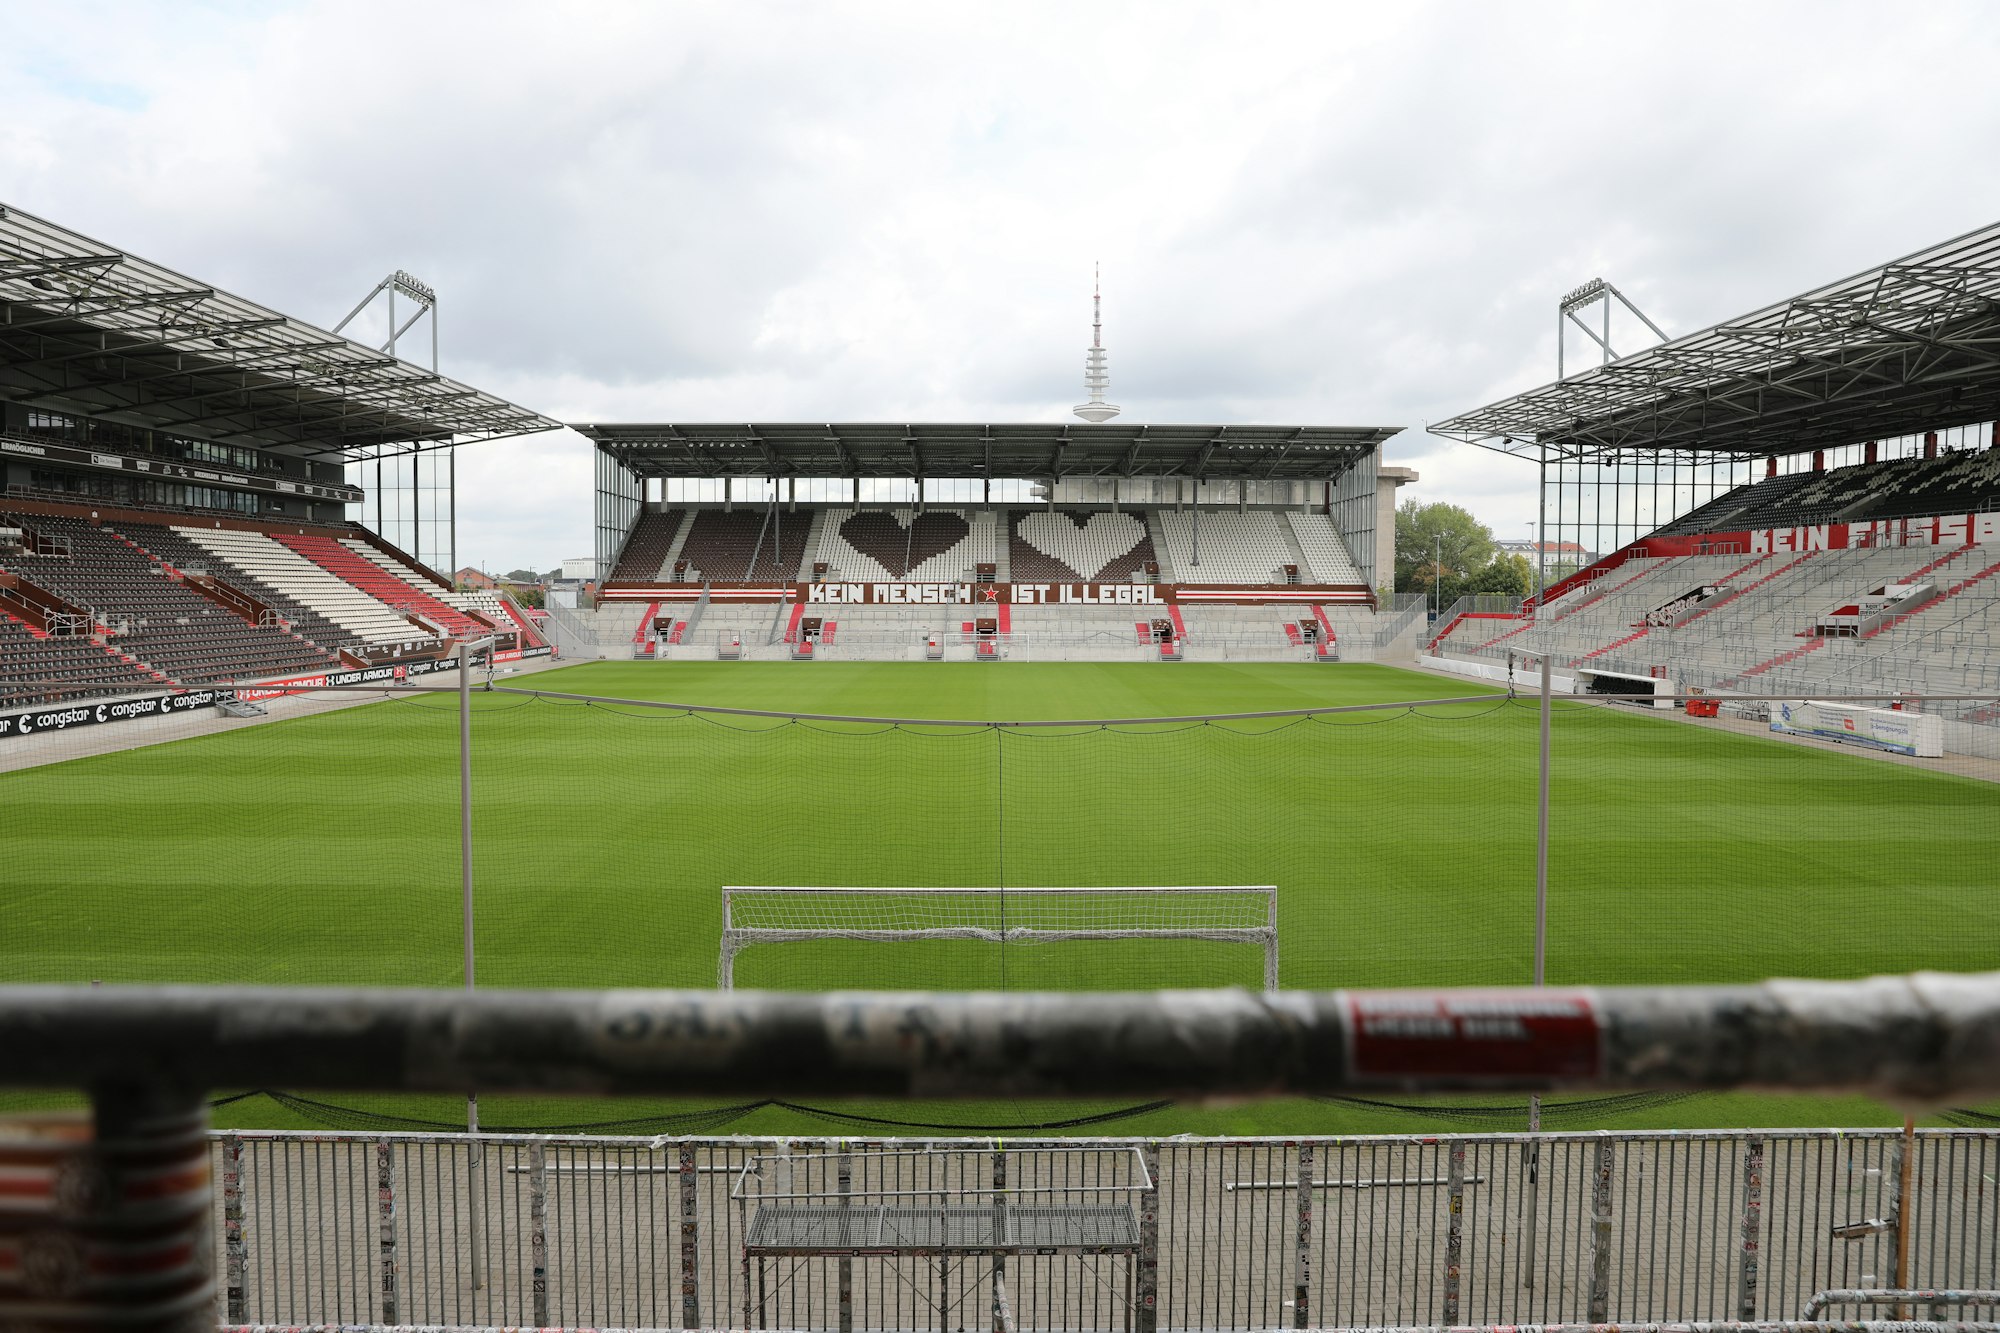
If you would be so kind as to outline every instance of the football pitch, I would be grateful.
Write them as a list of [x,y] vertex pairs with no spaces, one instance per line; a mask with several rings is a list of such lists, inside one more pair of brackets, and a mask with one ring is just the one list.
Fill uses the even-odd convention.
[[[755,718],[479,692],[473,722],[478,982],[493,987],[710,986],[715,978],[722,885],[1009,887],[1276,884],[1283,986],[1526,984],[1532,975],[1537,709],[1467,682],[1360,664],[818,664],[601,663],[499,681],[519,690],[911,721],[904,725]],[[0,775],[7,852],[0,864],[0,980],[453,986],[461,983],[456,697],[381,702]],[[2000,788],[1983,781],[1621,708],[1559,700],[1553,730],[1548,980],[1553,984],[1735,981],[2000,966]],[[1521,1099],[1470,1096],[1379,1105],[1297,1101],[1242,1107],[878,1103],[718,1110],[718,1098],[643,1103],[481,1098],[485,1124],[546,1128],[600,1122],[746,1133],[1014,1132],[1122,1111],[1090,1133],[1338,1133],[1519,1128]],[[738,984],[822,989],[1254,984],[1259,963],[1239,946],[1113,941],[1038,947],[829,941],[752,950],[738,966]],[[1553,1128],[1892,1124],[1902,1111],[1858,1100],[1711,1096],[1589,1105],[1559,1097]],[[1473,702],[1312,717],[1027,729],[925,727],[920,720],[1153,719],[1466,697]],[[252,1097],[217,1108],[218,1125],[341,1128],[340,1114]],[[462,1114],[451,1099],[341,1095],[326,1100],[374,1114],[451,1123]]]

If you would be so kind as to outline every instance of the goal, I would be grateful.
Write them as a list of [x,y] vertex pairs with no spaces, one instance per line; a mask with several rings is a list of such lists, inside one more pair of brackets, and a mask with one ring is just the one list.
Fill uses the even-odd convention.
[[[734,987],[738,955],[752,947],[836,941],[894,944],[928,941],[967,941],[997,945],[1039,946],[1079,942],[1173,941],[1216,946],[1251,946],[1261,958],[1262,988],[1275,991],[1279,972],[1275,886],[1072,888],[882,888],[725,886],[718,978],[723,990]],[[1116,952],[1100,952],[1082,965],[1100,979],[1115,978],[1128,989],[1197,985],[1201,964],[1178,949],[1165,960],[1153,949],[1154,976],[1118,964]],[[911,989],[940,988],[942,980]]]

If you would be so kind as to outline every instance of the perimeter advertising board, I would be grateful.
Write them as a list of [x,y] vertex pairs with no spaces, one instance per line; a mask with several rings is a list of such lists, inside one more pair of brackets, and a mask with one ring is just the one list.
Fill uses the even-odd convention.
[[[223,689],[200,689],[136,696],[99,702],[83,701],[0,715],[0,740],[11,740],[56,731],[139,720],[209,709],[231,696],[251,703],[314,688],[398,681],[457,668],[456,659],[447,658],[325,673]],[[496,663],[551,655],[551,649],[542,647],[495,653]]]
[[1931,715],[1875,709],[1812,701],[1794,701],[1773,705],[1770,724],[1771,731],[1841,741],[1917,757],[1940,757],[1943,752],[1941,719]]

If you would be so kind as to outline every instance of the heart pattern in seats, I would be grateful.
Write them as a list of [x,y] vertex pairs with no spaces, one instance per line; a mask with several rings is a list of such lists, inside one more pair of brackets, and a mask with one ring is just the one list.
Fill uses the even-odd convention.
[[915,516],[907,525],[903,516],[886,510],[861,510],[851,515],[840,524],[839,534],[853,549],[877,561],[884,569],[899,577],[908,574],[904,566],[906,555],[910,570],[951,549],[970,535],[970,524],[958,513],[934,511]]
[[1019,536],[1033,548],[1071,567],[1086,581],[1095,579],[1109,564],[1133,551],[1147,535],[1144,523],[1129,513],[1095,512],[1080,524],[1069,513],[1037,511],[1022,516],[1016,529]]

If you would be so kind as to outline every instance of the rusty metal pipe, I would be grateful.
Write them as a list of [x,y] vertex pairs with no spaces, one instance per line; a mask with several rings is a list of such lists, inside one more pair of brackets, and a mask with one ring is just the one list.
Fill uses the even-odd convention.
[[949,1098],[1010,1096],[1167,1097],[1194,1102],[1365,1091],[1722,1090],[1855,1093],[1916,1105],[2000,1097],[2000,974],[1920,974],[1846,982],[1777,981],[1745,986],[1250,993],[1246,991],[1014,994],[386,990],[222,987],[0,987],[0,1085],[39,1087],[131,1082],[184,1090],[265,1085],[306,1089]]

